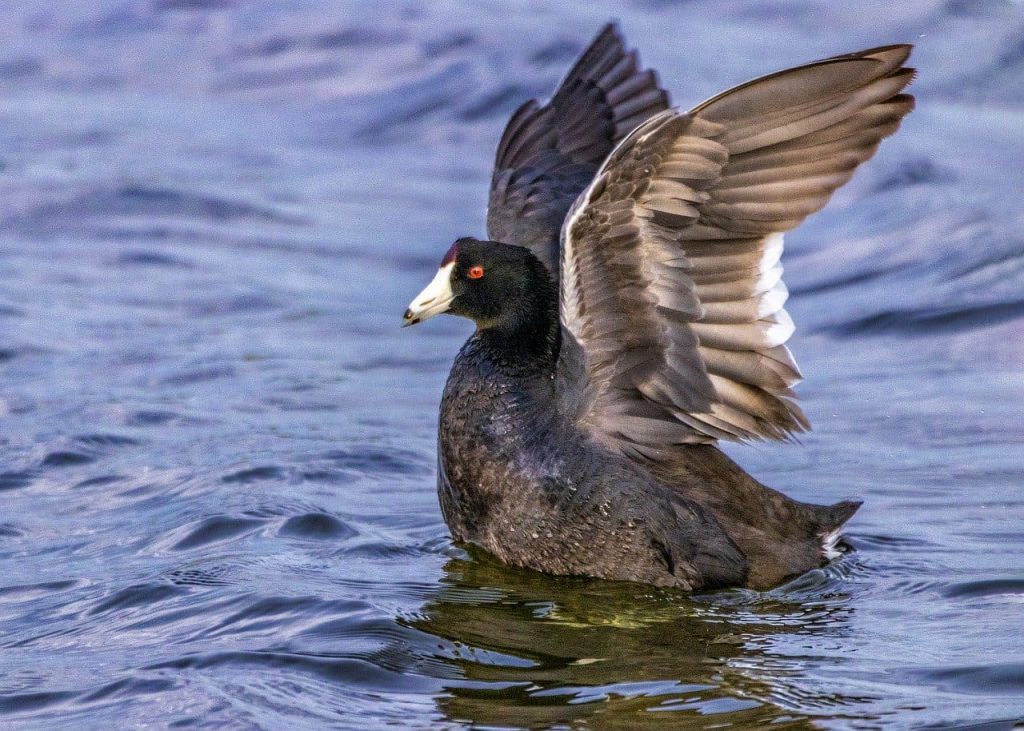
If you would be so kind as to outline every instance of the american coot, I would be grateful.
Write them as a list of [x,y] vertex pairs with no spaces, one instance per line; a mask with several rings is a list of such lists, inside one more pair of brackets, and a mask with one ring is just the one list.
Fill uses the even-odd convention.
[[514,113],[498,145],[487,216],[488,241],[459,238],[444,257],[437,274],[404,314],[407,326],[445,312],[471,318],[478,327],[457,355],[442,398],[439,431],[439,493],[442,512],[455,539],[479,544],[507,563],[556,574],[574,574],[697,590],[725,586],[771,587],[835,558],[838,533],[860,502],[820,506],[798,502],[755,481],[715,446],[717,440],[785,439],[809,426],[791,391],[801,375],[785,343],[793,331],[779,264],[783,234],[821,207],[913,107],[913,97],[900,92],[911,82],[910,45],[885,46],[811,63],[745,83],[684,112],[671,107],[652,70],[642,70],[614,25],[606,26],[545,104],[529,100]]

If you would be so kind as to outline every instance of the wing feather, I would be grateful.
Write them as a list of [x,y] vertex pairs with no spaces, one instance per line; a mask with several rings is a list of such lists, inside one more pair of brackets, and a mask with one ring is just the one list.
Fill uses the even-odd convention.
[[668,107],[668,99],[653,71],[641,69],[636,53],[626,49],[624,40],[613,23],[603,28],[560,84],[551,100],[544,105],[535,100],[526,102],[511,116],[497,148],[487,215],[488,238],[527,247],[545,264],[556,278],[559,271],[559,234],[565,215],[582,190],[591,182],[597,169],[619,141],[638,124]]
[[914,106],[912,97],[902,93],[914,74],[904,66],[910,46],[889,46],[825,60],[758,79],[716,96],[687,113],[669,109],[651,116],[614,149],[574,205],[563,226],[561,252],[562,324],[578,367],[585,370],[586,398],[578,399],[577,417],[598,437],[621,450],[654,457],[673,444],[728,439],[783,439],[810,427],[791,390],[802,376],[786,344],[795,327],[784,307],[789,292],[781,279],[782,234],[824,206]]

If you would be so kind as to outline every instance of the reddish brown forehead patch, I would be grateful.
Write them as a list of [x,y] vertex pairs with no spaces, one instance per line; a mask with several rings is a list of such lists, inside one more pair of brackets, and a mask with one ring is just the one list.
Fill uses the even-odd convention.
[[443,267],[448,264],[456,261],[458,252],[458,244],[456,241],[449,249],[443,258],[441,262],[440,266]]

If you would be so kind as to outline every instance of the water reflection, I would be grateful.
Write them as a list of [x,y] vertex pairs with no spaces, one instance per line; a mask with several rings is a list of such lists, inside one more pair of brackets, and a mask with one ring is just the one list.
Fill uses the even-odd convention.
[[613,728],[665,727],[671,712],[673,728],[704,725],[712,713],[723,723],[790,723],[795,727],[811,727],[810,716],[859,701],[809,689],[789,657],[774,656],[779,643],[806,641],[820,647],[822,636],[847,634],[850,610],[834,576],[824,572],[805,578],[800,585],[767,594],[740,591],[694,597],[640,585],[555,577],[507,568],[485,554],[476,551],[449,561],[439,588],[418,614],[400,622],[441,639],[438,652],[459,680],[447,683],[435,702],[447,719],[465,723],[536,728],[558,723]]

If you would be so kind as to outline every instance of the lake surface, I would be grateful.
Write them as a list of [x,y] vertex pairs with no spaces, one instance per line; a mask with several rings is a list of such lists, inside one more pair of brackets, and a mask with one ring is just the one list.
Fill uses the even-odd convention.
[[[1021,2],[598,2],[585,5],[472,1],[382,3],[201,0],[99,0],[71,3],[8,1],[0,11],[0,728],[591,728],[595,729],[1011,727],[1024,713],[1024,8]],[[808,501],[865,500],[848,531],[856,552],[779,590],[697,596],[515,571],[451,545],[435,499],[436,407],[451,360],[472,326],[449,317],[400,331],[400,315],[457,235],[482,235],[489,167],[500,128],[521,99],[548,93],[587,39],[612,16],[683,107],[756,75],[819,57],[900,40],[916,42],[918,111],[825,210],[788,238],[785,260],[797,332],[791,345],[808,379],[798,388],[815,429],[797,444],[728,448],[760,480]]]

